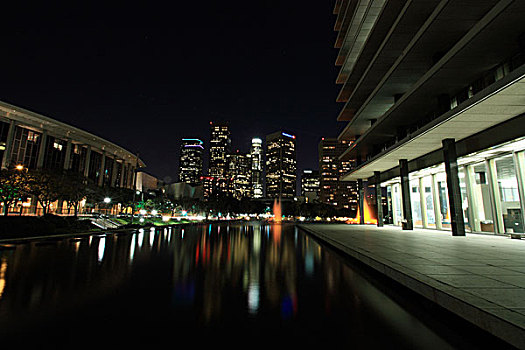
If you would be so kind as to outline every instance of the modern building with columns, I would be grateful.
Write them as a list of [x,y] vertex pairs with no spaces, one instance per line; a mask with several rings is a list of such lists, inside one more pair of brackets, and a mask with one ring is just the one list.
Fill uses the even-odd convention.
[[31,111],[0,101],[0,150],[1,168],[5,169],[21,165],[29,169],[35,169],[39,168],[72,170],[80,173],[92,180],[100,186],[116,187],[134,189],[135,169],[145,167],[144,162],[136,155],[121,147],[109,141],[85,131]]
[[499,234],[524,232],[525,188],[525,2],[516,0],[441,0],[417,1],[375,0],[337,0],[334,11],[337,16],[335,28],[338,33],[335,46],[339,51],[335,64],[341,67],[336,82],[342,86],[337,101],[344,103],[337,120],[348,123],[338,138],[355,142],[341,155],[342,159],[355,159],[358,166],[343,176],[343,180],[354,180],[387,196],[388,212],[379,211],[378,225],[383,223],[382,216],[391,218],[391,223],[407,229],[418,227],[451,230],[453,235],[463,235],[469,231]]

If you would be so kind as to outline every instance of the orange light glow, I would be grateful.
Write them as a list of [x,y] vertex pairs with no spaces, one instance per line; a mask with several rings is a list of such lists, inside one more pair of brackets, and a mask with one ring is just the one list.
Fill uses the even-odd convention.
[[[365,224],[377,224],[377,219],[374,217],[373,212],[369,206],[367,201],[365,199],[363,204],[364,210],[364,218]],[[360,224],[360,213],[359,206],[355,218],[351,218],[345,222],[348,224]]]
[[273,207],[274,221],[276,223],[281,223],[282,221],[282,217],[281,202],[276,198],[274,201]]

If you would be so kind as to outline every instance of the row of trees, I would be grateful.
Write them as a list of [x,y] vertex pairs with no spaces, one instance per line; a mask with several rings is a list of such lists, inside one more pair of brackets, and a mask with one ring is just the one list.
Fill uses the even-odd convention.
[[30,170],[24,168],[20,169],[4,169],[0,170],[0,200],[3,204],[4,210],[4,215],[8,215],[8,208],[30,196],[36,200],[42,207],[44,215],[48,213],[51,204],[58,200],[64,201],[67,205],[68,214],[72,212],[77,216],[81,201],[85,200],[90,203],[98,203],[102,202],[105,196],[113,196],[113,198],[121,198],[123,203],[131,203],[132,199],[133,191],[125,189],[104,189],[99,187],[94,183],[78,173],[70,171],[56,171],[44,169]]
[[[67,204],[67,213],[77,216],[81,202],[85,199],[87,208],[110,206],[120,202],[122,211],[131,208],[133,213],[136,209],[156,210],[160,213],[172,213],[176,210],[184,210],[195,213],[234,214],[244,213],[251,214],[261,214],[269,210],[268,205],[263,202],[246,198],[239,200],[228,196],[211,198],[205,201],[197,199],[178,199],[170,198],[161,190],[153,192],[136,194],[134,190],[106,187],[100,187],[92,181],[73,171],[56,171],[44,169],[30,170],[24,168],[19,170],[15,169],[0,170],[0,200],[3,204],[4,210],[4,215],[8,215],[8,208],[20,202],[30,196],[36,200],[43,209],[43,215],[47,214],[52,203],[59,200]],[[320,203],[309,203],[285,202],[282,209],[283,215],[289,215],[311,217],[351,216],[356,214],[348,211],[337,210],[333,206]],[[111,198],[111,204],[104,204],[104,198]]]

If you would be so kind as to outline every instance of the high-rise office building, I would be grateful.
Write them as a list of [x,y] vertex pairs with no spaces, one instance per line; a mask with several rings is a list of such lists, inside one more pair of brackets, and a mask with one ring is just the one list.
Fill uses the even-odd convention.
[[191,185],[198,185],[202,176],[203,160],[203,153],[204,151],[203,142],[199,139],[184,138],[181,143],[179,166],[179,181],[187,183]]
[[319,171],[316,170],[304,169],[301,175],[301,196],[305,197],[305,202],[313,202],[319,198],[320,188],[320,184]]
[[[343,160],[356,159],[357,165],[344,175],[345,180],[357,180],[369,189],[372,184],[377,194],[384,192],[388,205],[384,215],[389,222],[407,229],[417,227],[450,230],[453,235],[464,235],[465,231],[498,233],[525,233],[525,103],[525,40],[524,1],[481,1],[473,3],[459,0],[443,1],[381,1],[374,10],[350,0],[337,1],[335,30],[339,31],[335,45],[339,50],[335,64],[341,67],[337,80],[341,87],[337,101],[344,103],[337,119],[348,123],[338,138],[344,140],[357,140],[342,155]],[[376,208],[381,208],[378,194]],[[378,209],[379,225],[382,213]]]
[[339,208],[357,210],[357,183],[353,181],[344,182],[340,181],[340,177],[348,172],[352,168],[353,162],[349,160],[340,160],[339,158],[344,151],[349,147],[350,142],[346,140],[339,140],[335,138],[323,138],[319,144],[318,150],[319,154],[320,190],[320,202],[333,205]]
[[228,171],[227,171],[230,184],[230,192],[233,197],[240,200],[242,198],[251,196],[251,188],[252,190],[251,181],[251,154],[243,154],[238,152],[227,155]]
[[263,157],[262,140],[259,138],[253,138],[252,141],[250,153],[251,157],[251,174],[252,196],[254,198],[262,198],[264,194],[263,179]]
[[231,143],[229,127],[227,123],[218,123],[210,122],[210,138],[209,161],[209,167],[208,172],[209,176],[218,177],[226,177],[228,166],[226,156],[230,153]]
[[296,137],[290,133],[279,131],[266,136],[266,196],[269,198],[293,198],[296,193]]

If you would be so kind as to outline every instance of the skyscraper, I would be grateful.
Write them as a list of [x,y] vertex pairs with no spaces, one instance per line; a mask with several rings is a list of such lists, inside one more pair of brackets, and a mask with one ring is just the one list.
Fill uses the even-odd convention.
[[301,176],[301,196],[305,197],[306,202],[312,202],[319,198],[320,188],[320,184],[319,171],[316,170],[304,169]]
[[199,184],[202,175],[203,155],[204,148],[203,143],[200,139],[182,139],[180,152],[179,171],[179,181],[194,185]]
[[209,168],[208,172],[209,176],[220,177],[227,177],[227,154],[230,154],[231,142],[228,123],[218,123],[210,122],[210,131],[211,133],[210,138],[209,161]]
[[295,196],[296,190],[296,151],[295,147],[296,139],[294,135],[285,132],[279,131],[266,136],[266,155],[267,159],[266,164],[266,195],[270,198],[291,198]]
[[357,185],[355,181],[350,181],[346,182],[340,181],[340,177],[347,173],[352,167],[352,162],[349,160],[339,161],[339,156],[348,148],[351,141],[345,140],[339,140],[335,138],[323,138],[319,144],[318,150],[319,154],[320,188],[320,199],[322,203],[330,204],[340,208],[357,210]]
[[242,198],[251,196],[251,154],[243,154],[238,152],[227,155],[228,165],[228,172],[230,187],[230,192],[233,197],[240,200]]
[[251,155],[251,174],[252,196],[254,198],[262,198],[264,194],[263,187],[263,159],[262,140],[259,138],[253,138],[252,141],[250,153]]

